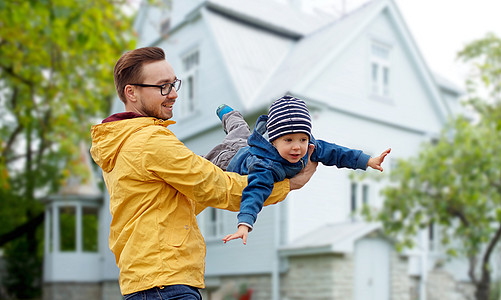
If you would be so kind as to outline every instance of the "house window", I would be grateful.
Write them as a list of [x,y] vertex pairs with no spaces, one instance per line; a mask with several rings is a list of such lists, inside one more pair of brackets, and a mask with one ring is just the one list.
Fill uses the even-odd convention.
[[[53,214],[49,214],[49,222],[56,222],[57,228],[58,226],[56,233],[49,229],[49,244],[48,251],[51,252],[55,249],[64,252],[98,252],[99,219],[98,208],[94,206],[87,206],[76,204],[78,205],[73,205],[61,206],[57,208],[57,218],[53,217]],[[53,241],[58,241],[58,245],[52,245]],[[59,233],[59,236],[56,240],[57,233]]]
[[53,239],[54,239],[53,235],[53,231],[51,227],[53,221],[52,220],[53,218],[51,210],[47,209],[46,211],[45,224],[45,230],[46,236],[45,241],[47,252],[53,252]]
[[207,213],[205,225],[206,230],[205,235],[207,237],[218,237],[223,234],[222,225],[222,218],[221,211],[217,209],[210,207],[207,209]]
[[83,251],[88,252],[98,252],[98,229],[99,225],[98,220],[98,207],[82,207],[82,242]]
[[362,187],[362,201],[363,205],[367,205],[369,200],[368,198],[369,196],[369,186],[367,184],[363,184]]
[[71,206],[65,207],[59,207],[59,226],[60,238],[59,243],[60,241],[59,249],[62,251],[76,251],[76,208]]
[[352,182],[351,185],[350,191],[351,213],[354,214],[356,213],[359,206],[362,205],[368,205],[369,203],[369,184],[365,183]]
[[373,42],[371,46],[371,91],[372,95],[389,98],[391,94],[390,88],[391,78],[390,51],[390,47],[387,46],[380,43]]
[[430,251],[434,251],[436,247],[435,244],[435,227],[433,222],[432,221],[429,225],[428,230],[429,248]]
[[354,213],[356,212],[357,206],[357,197],[358,183],[352,182],[351,185],[351,198],[350,196],[351,202],[351,212]]
[[178,102],[177,112],[179,115],[179,117],[185,117],[190,115],[195,112],[195,108],[197,93],[197,88],[199,61],[199,53],[198,49],[188,52],[182,59],[183,70],[182,83],[183,86],[181,90],[182,95],[182,100]]

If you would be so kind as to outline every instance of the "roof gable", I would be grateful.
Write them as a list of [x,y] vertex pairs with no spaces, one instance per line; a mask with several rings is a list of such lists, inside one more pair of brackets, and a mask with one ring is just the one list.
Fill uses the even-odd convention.
[[[431,75],[396,7],[393,0],[373,0],[338,20],[332,20],[327,25],[324,19],[303,26],[303,21],[312,16],[292,9],[289,6],[266,0],[206,0],[191,10],[188,14],[197,18],[185,18],[184,22],[171,29],[173,34],[195,21],[207,28],[208,40],[215,53],[223,63],[218,65],[219,75],[224,74],[224,84],[236,93],[232,98],[233,104],[246,115],[264,111],[273,100],[285,94],[292,94],[303,98],[312,104],[352,114],[353,116],[372,120],[422,133],[436,130],[450,116],[450,110],[439,91],[436,83]],[[343,80],[344,74],[340,74],[339,63],[345,55],[353,50],[354,44],[366,39],[369,30],[375,21],[383,20],[394,38],[398,39],[399,52],[406,52],[405,59],[398,62],[406,64],[405,75],[417,96],[409,100],[400,92],[400,103],[395,103],[391,109],[385,109],[385,115],[380,114],[376,116],[370,112],[382,108],[375,102],[365,101],[368,96],[360,88],[366,75],[359,69],[357,74],[352,74],[351,82],[358,81],[358,86],[352,87],[342,86],[344,93],[356,93],[346,100],[343,94],[336,98],[317,87],[331,85],[327,80],[318,80],[333,73]],[[433,122],[423,122],[421,116],[409,120],[402,112],[416,111],[416,108],[422,109],[419,113],[433,118]],[[366,61],[359,56],[351,62],[360,66]],[[360,103],[347,105],[348,99]],[[401,102],[406,104],[395,109]],[[368,74],[368,67],[362,71]],[[317,90],[311,89],[313,85]]]
[[245,110],[249,110],[252,106],[252,102],[248,101],[256,96],[256,93],[259,89],[269,78],[274,70],[286,56],[288,52],[293,45],[293,41],[289,38],[284,36],[239,22],[215,12],[208,11],[204,15],[212,33],[212,39],[216,45],[224,63],[224,67],[229,74],[229,78],[243,103],[242,106]]
[[330,63],[353,39],[355,36],[347,36],[347,32],[361,31],[370,20],[370,14],[374,15],[376,10],[374,7],[377,1],[368,3],[351,13],[338,20],[332,22],[299,41],[290,52],[287,58],[283,60],[280,66],[273,75],[273,79],[264,87],[257,97],[253,100],[257,106],[263,105],[273,99],[288,92],[292,92],[301,90],[308,86],[323,69],[326,63]]
[[[444,123],[451,114],[451,110],[439,92],[438,87],[434,79],[418,49],[393,0],[375,0],[370,2],[343,18],[301,39],[293,48],[281,64],[271,76],[268,82],[252,101],[254,106],[262,106],[268,104],[275,98],[287,93],[305,97],[312,96],[309,89],[327,68],[331,68],[341,54],[344,54],[357,38],[361,37],[366,32],[368,27],[379,17],[383,16],[388,20],[399,39],[399,44],[407,55],[409,61],[414,67],[414,71],[422,84],[424,91],[429,95],[425,98],[430,100],[429,104],[440,123]],[[337,105],[332,103],[326,103],[334,108],[342,110],[346,109],[346,104],[341,101]],[[312,98],[320,103],[326,100]]]
[[263,105],[258,105],[253,101],[263,86],[267,84],[277,68],[293,48],[298,39],[314,31],[332,21],[334,17],[320,17],[298,11],[289,6],[272,1],[262,0],[247,1],[243,0],[207,0],[207,9],[204,13],[204,18],[207,22],[212,32],[212,38],[215,42],[225,63],[224,67],[230,75],[233,84],[241,100],[243,111],[248,112],[261,109]]

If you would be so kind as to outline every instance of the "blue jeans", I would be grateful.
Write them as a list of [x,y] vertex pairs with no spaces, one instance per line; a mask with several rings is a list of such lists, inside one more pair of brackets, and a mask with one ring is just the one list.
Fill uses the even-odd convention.
[[165,286],[160,288],[156,287],[146,290],[137,292],[130,294],[125,295],[124,298],[126,300],[201,300],[202,298],[200,293],[198,289],[190,286],[184,285],[173,285],[169,286]]

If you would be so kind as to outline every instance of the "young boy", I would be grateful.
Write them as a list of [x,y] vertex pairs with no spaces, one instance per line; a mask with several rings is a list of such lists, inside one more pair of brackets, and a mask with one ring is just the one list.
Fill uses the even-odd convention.
[[284,96],[273,103],[270,107],[268,115],[263,115],[258,118],[255,129],[251,135],[247,124],[240,113],[225,105],[221,105],[216,112],[223,124],[224,131],[228,134],[223,142],[215,148],[205,157],[224,170],[238,173],[244,175],[248,175],[248,186],[243,190],[240,211],[238,215],[238,229],[236,233],[228,235],[223,238],[224,243],[241,237],[246,245],[247,234],[251,231],[264,202],[271,193],[274,182],[293,177],[304,168],[308,160],[308,154],[312,151],[310,159],[328,166],[337,166],[338,168],[365,169],[369,167],[382,171],[381,165],[384,159],[391,149],[387,149],[380,156],[373,158],[359,150],[351,149],[321,140],[315,140],[311,133],[311,119],[306,105],[303,100],[289,96]]

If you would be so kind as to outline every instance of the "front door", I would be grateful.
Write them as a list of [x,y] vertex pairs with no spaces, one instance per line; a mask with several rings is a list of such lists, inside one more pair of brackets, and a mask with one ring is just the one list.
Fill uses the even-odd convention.
[[389,243],[383,239],[377,238],[365,238],[357,241],[355,245],[355,283],[354,300],[390,300],[390,255],[391,247]]

